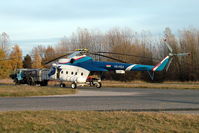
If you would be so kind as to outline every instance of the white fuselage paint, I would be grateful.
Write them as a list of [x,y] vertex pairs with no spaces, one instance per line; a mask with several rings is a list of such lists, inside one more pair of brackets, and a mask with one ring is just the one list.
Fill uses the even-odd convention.
[[90,71],[87,70],[83,68],[75,66],[69,65],[60,65],[61,70],[59,74],[59,77],[57,77],[58,73],[57,75],[58,71],[57,70],[55,74],[50,77],[53,79],[58,79],[56,80],[66,81],[80,83],[85,83],[90,72]]

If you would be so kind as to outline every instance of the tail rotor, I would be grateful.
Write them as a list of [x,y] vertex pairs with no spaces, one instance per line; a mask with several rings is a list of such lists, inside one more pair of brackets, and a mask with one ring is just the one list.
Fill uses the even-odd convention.
[[168,71],[169,68],[174,56],[187,56],[191,54],[189,53],[173,53],[173,50],[171,46],[167,43],[166,39],[165,38],[164,42],[168,49],[170,53],[169,52],[169,57],[170,59],[166,67],[166,71]]

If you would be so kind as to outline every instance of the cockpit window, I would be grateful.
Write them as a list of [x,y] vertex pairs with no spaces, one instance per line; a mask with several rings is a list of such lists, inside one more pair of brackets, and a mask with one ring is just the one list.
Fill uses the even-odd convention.
[[56,68],[54,67],[53,66],[48,74],[48,76],[54,75],[56,71]]

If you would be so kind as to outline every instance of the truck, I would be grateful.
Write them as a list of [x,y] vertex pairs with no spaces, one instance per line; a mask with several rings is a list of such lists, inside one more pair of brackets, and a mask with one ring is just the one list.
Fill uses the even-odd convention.
[[16,85],[22,84],[35,85],[39,84],[41,86],[47,86],[48,84],[49,79],[50,79],[48,75],[49,71],[49,69],[17,69],[14,73],[9,76],[12,78]]

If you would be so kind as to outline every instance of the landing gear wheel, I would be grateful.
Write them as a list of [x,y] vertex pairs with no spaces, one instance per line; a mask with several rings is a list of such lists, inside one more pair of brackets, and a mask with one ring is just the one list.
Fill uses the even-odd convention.
[[60,87],[63,88],[66,86],[64,83],[60,83]]
[[72,90],[73,89],[76,89],[77,87],[77,85],[74,81],[71,85]]
[[98,83],[95,83],[96,88],[101,88],[102,87],[102,83],[100,82],[96,82]]

